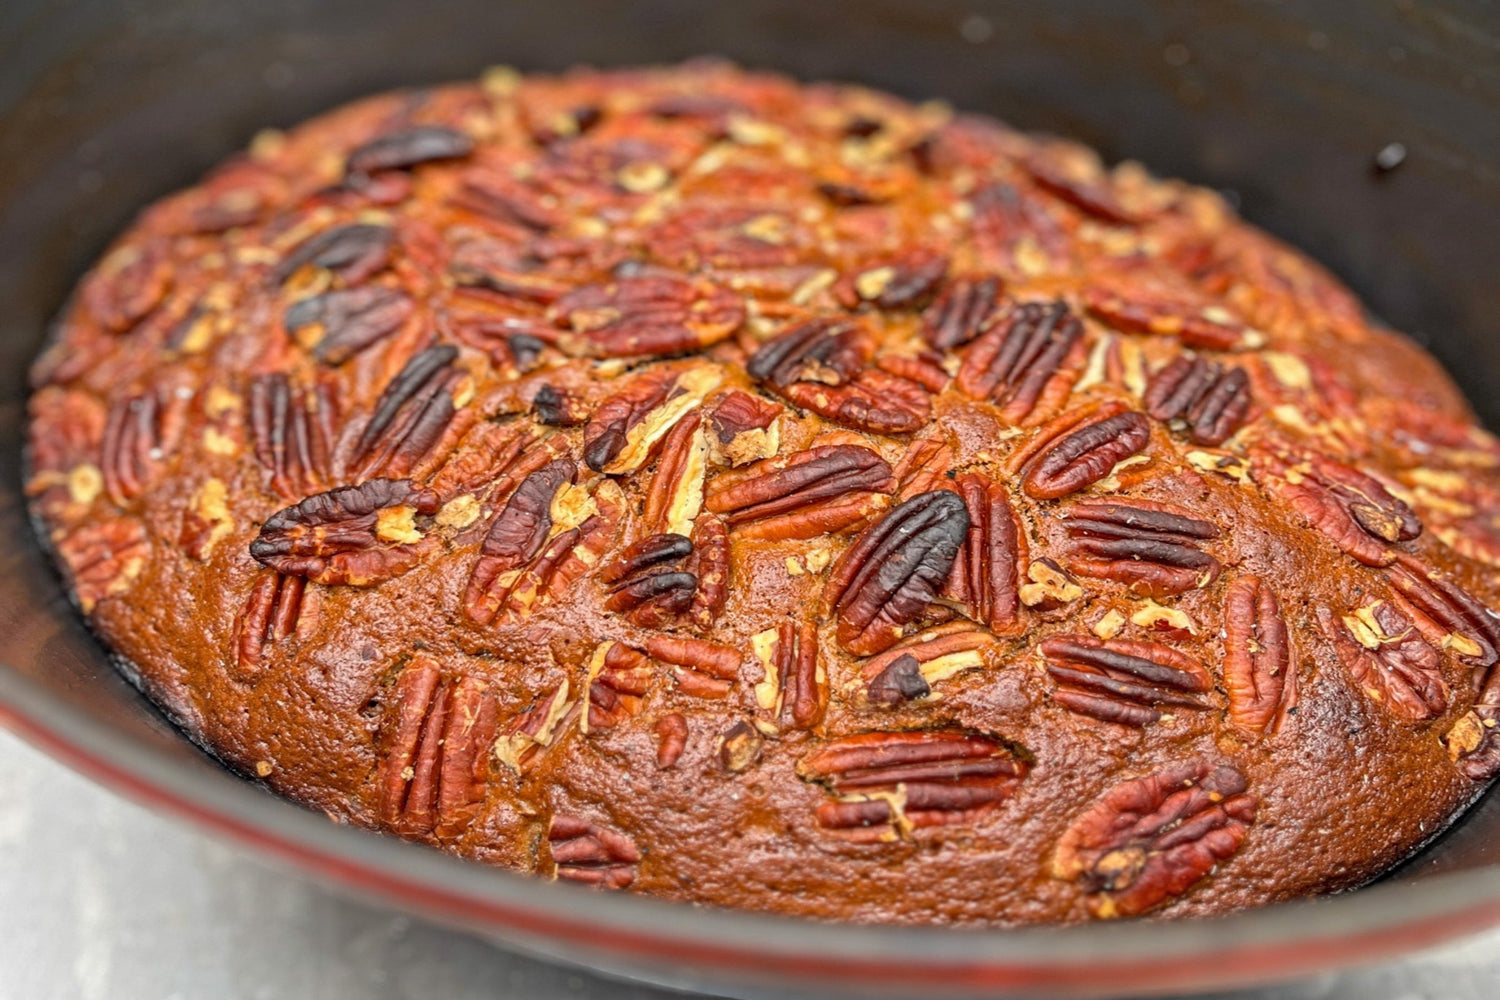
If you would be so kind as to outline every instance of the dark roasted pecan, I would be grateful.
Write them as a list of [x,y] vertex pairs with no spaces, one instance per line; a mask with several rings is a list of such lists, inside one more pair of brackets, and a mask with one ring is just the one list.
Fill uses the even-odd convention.
[[654,635],[646,641],[646,652],[654,659],[669,666],[680,692],[697,697],[718,698],[725,696],[737,678],[742,657],[740,651],[724,645],[699,639],[669,635]]
[[1201,544],[1221,536],[1218,527],[1165,504],[1136,500],[1129,503],[1108,501],[1080,501],[1071,505],[1062,513],[1070,541],[1066,562],[1067,568],[1080,575],[1123,582],[1134,592],[1143,596],[1162,597],[1208,586],[1216,579],[1221,569],[1219,561],[1201,548]]
[[927,302],[946,276],[948,265],[947,257],[916,253],[890,262],[867,268],[851,276],[848,282],[849,293],[846,305],[853,306],[863,302],[872,304],[884,310],[910,309],[918,307]]
[[106,493],[112,502],[122,507],[137,496],[147,487],[160,458],[161,433],[158,396],[149,392],[121,399],[111,408],[101,444],[100,468]]
[[924,338],[934,349],[944,351],[963,346],[976,338],[992,319],[999,301],[1001,281],[993,276],[963,277],[955,279],[923,314],[921,331]]
[[305,578],[266,571],[259,577],[248,598],[237,625],[236,657],[240,675],[248,680],[260,665],[266,648],[282,641],[297,632],[302,622],[305,599]]
[[658,356],[688,353],[702,349],[729,337],[745,320],[743,299],[711,284],[677,276],[655,275],[646,277],[625,278],[613,283],[581,287],[559,299],[551,311],[559,327],[567,331],[558,338],[558,345],[570,353],[598,357]]
[[393,335],[403,327],[414,312],[413,301],[402,291],[376,286],[363,286],[330,291],[296,302],[286,310],[283,322],[287,331],[323,364],[334,366],[342,364],[367,347]]
[[659,627],[690,609],[698,584],[697,576],[680,568],[693,551],[693,543],[688,537],[678,534],[659,534],[646,537],[627,547],[616,560],[601,569],[600,578],[611,590],[606,606],[610,611],[625,614],[630,621],[643,627]]
[[958,389],[975,399],[993,399],[1001,408],[1001,417],[1010,422],[1021,422],[1033,413],[1046,392],[1055,384],[1065,387],[1076,377],[1063,371],[1067,361],[1081,362],[1083,326],[1062,301],[1051,303],[1032,302],[1011,306],[968,347],[956,379]]
[[1424,721],[1442,714],[1447,709],[1449,693],[1441,671],[1441,654],[1425,640],[1409,618],[1388,601],[1376,601],[1338,619],[1326,606],[1318,609],[1319,621],[1352,679],[1370,699],[1385,706],[1393,715],[1410,722]]
[[1244,369],[1232,366],[1228,368],[1203,358],[1180,355],[1154,376],[1143,398],[1143,405],[1149,415],[1164,422],[1181,422],[1194,442],[1206,446],[1219,446],[1243,425],[1251,404],[1250,383]]
[[1221,306],[1205,306],[1144,292],[1130,297],[1102,288],[1087,288],[1083,294],[1083,304],[1089,313],[1119,330],[1134,333],[1174,336],[1189,348],[1226,351],[1259,347],[1266,341],[1263,333],[1248,326]]
[[469,676],[455,681],[443,681],[438,663],[426,657],[417,657],[403,670],[395,685],[394,715],[389,747],[382,761],[379,809],[382,825],[405,836],[418,836],[433,833],[444,839],[459,835],[477,815],[487,790],[490,752],[497,726],[497,706],[485,683]]
[[549,383],[543,383],[537,390],[532,398],[532,407],[538,421],[547,426],[570,427],[582,424],[589,418],[586,403],[577,395],[565,389],[561,389]]
[[1387,576],[1407,605],[1418,617],[1419,628],[1431,622],[1424,630],[1439,647],[1478,667],[1487,667],[1495,663],[1500,645],[1500,619],[1452,580],[1436,573],[1411,556],[1402,555],[1387,572]]
[[713,365],[671,365],[651,369],[627,382],[624,388],[602,402],[588,421],[584,430],[584,461],[595,471],[613,475],[634,471],[646,462],[657,445],[684,415],[697,408],[722,379],[722,372]]
[[893,486],[891,467],[872,450],[856,445],[829,445],[816,447],[755,467],[752,475],[732,474],[711,483],[704,503],[708,510],[723,515],[728,527],[741,529],[742,536],[773,539],[810,538],[849,527],[868,518]]
[[604,642],[597,647],[590,661],[585,699],[585,710],[581,718],[581,730],[586,733],[615,726],[639,713],[652,679],[651,661],[641,652],[619,642]]
[[419,126],[385,134],[353,149],[346,159],[346,174],[352,178],[385,170],[409,168],[426,162],[464,157],[473,151],[474,141],[466,135],[452,128],[441,126]]
[[753,636],[751,641],[752,651],[762,671],[762,678],[754,687],[756,702],[773,727],[809,730],[822,720],[827,701],[827,679],[819,660],[816,622],[810,620],[799,624],[789,621]]
[[1054,878],[1080,882],[1093,915],[1106,918],[1139,915],[1179,897],[1239,849],[1255,817],[1258,801],[1248,791],[1244,776],[1233,767],[1198,761],[1171,766],[1116,786],[1075,820],[1060,839],[1053,861]]
[[688,728],[685,717],[680,713],[674,712],[659,718],[652,728],[658,740],[657,755],[657,767],[664,770],[673,767],[680,758],[686,747]]
[[1254,576],[1240,576],[1226,589],[1224,609],[1224,684],[1229,700],[1229,718],[1238,728],[1251,733],[1274,733],[1296,701],[1295,663],[1289,633],[1275,594],[1265,582]]
[[690,535],[704,501],[704,482],[707,466],[707,447],[702,428],[702,418],[700,410],[692,410],[676,423],[663,439],[656,470],[652,477],[647,492],[643,514],[644,523],[648,529],[657,532]]
[[434,514],[440,506],[435,492],[418,488],[408,480],[375,479],[353,486],[343,486],[307,498],[272,515],[250,546],[250,554],[259,562],[286,575],[300,576],[317,583],[367,586],[399,574],[413,567],[429,547],[429,538],[417,518]]
[[1396,558],[1395,544],[1417,538],[1423,525],[1405,502],[1392,495],[1378,480],[1338,461],[1319,454],[1294,452],[1286,448],[1267,446],[1254,449],[1255,480],[1275,496],[1288,502],[1295,511],[1344,551],[1366,565],[1386,566]]
[[139,576],[151,554],[151,545],[144,526],[134,519],[116,518],[87,523],[71,531],[56,542],[57,552],[69,571],[78,605],[86,613],[91,612],[99,601],[125,593]]
[[354,223],[324,230],[309,237],[293,248],[271,272],[271,281],[280,285],[304,267],[310,266],[334,272],[346,285],[357,285],[386,266],[393,239],[393,230],[387,225]]
[[1201,663],[1183,652],[1155,643],[1125,640],[1104,641],[1087,636],[1057,636],[1046,640],[1039,646],[1047,662],[1048,672],[1057,685],[1053,699],[1073,711],[1108,722],[1140,728],[1161,718],[1165,709],[1201,710],[1210,707],[1204,696],[1214,688],[1211,676]]
[[1023,490],[1035,499],[1056,499],[1085,488],[1108,476],[1117,464],[1142,452],[1150,441],[1150,423],[1145,415],[1135,411],[1125,411],[1084,421],[1050,439],[1029,465],[1023,480]]
[[304,389],[294,389],[286,374],[274,373],[256,378],[251,384],[249,394],[249,420],[257,458],[270,475],[270,486],[276,493],[289,500],[328,488],[332,475],[332,456],[338,422],[336,397],[332,387],[320,382]]
[[1005,487],[983,475],[972,473],[958,477],[955,484],[968,512],[969,526],[967,537],[956,558],[946,588],[946,595],[962,606],[966,614],[987,626],[997,635],[1017,634],[1025,629],[1019,592],[1029,560],[1026,536]]
[[950,572],[960,547],[966,542],[970,521],[963,500],[955,493],[941,490],[917,495],[897,507],[863,533],[833,566],[823,598],[826,613],[837,615],[838,644],[854,655],[874,655],[894,645],[927,611]]
[[993,635],[961,622],[954,622],[922,634],[866,661],[862,668],[862,675],[868,681],[867,696],[872,705],[893,706],[925,697],[930,693],[932,685],[968,670],[985,666],[985,650],[994,645]]
[[640,861],[640,853],[628,837],[575,816],[554,815],[549,826],[548,836],[556,877],[607,889],[624,889],[634,881],[636,864]]
[[349,464],[357,480],[378,475],[396,477],[408,475],[426,458],[443,436],[457,413],[453,396],[465,373],[454,366],[458,350],[449,344],[429,348],[415,355],[389,383],[377,401],[373,413],[354,445]]
[[782,411],[782,406],[739,390],[731,390],[711,408],[708,419],[708,452],[710,460],[721,466],[737,467],[774,456],[779,450],[779,426],[777,420]]
[[977,734],[953,730],[909,732],[875,732],[832,740],[802,758],[796,766],[802,779],[824,785],[836,798],[817,807],[816,818],[819,828],[857,842],[880,842],[911,836],[916,829],[971,823],[1011,796],[1029,768],[998,740]]

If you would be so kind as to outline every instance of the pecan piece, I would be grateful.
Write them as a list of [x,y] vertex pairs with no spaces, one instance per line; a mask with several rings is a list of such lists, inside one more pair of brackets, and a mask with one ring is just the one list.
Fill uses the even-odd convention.
[[106,493],[113,503],[122,507],[139,495],[148,485],[160,458],[161,434],[158,396],[153,392],[122,398],[111,408],[101,444],[100,468]]
[[848,278],[842,297],[845,305],[852,308],[862,303],[869,303],[883,310],[912,309],[926,303],[942,283],[948,271],[947,257],[915,252],[905,257],[864,269]]
[[1108,476],[1117,464],[1142,452],[1150,441],[1150,425],[1147,417],[1138,411],[1127,411],[1085,422],[1055,439],[1030,463],[1023,480],[1023,490],[1034,499],[1056,499],[1085,488]]
[[162,302],[171,288],[174,266],[164,241],[152,240],[120,247],[110,252],[83,284],[80,296],[88,310],[107,330],[122,334],[151,314]]
[[1025,630],[1020,595],[1024,569],[1029,564],[1028,547],[1025,533],[1005,487],[980,474],[971,473],[959,477],[955,482],[968,513],[969,527],[966,539],[955,560],[945,593],[961,605],[969,616],[986,625],[997,635],[1013,635]]
[[690,535],[704,502],[704,483],[707,467],[707,448],[700,411],[694,410],[681,419],[663,439],[658,465],[648,488],[643,515],[644,524],[653,531]]
[[544,425],[560,427],[569,427],[583,424],[588,416],[586,405],[577,395],[548,383],[543,383],[532,396],[532,407],[538,421]]
[[1333,644],[1339,659],[1364,694],[1399,718],[1415,723],[1441,715],[1448,706],[1449,692],[1441,670],[1441,654],[1423,638],[1409,618],[1388,601],[1376,601],[1336,620],[1328,608],[1320,607],[1317,614],[1324,631]]
[[1069,267],[1072,239],[1037,197],[1024,197],[1010,184],[998,182],[980,189],[971,198],[975,242],[983,259],[994,262],[1007,274],[1027,278],[1064,270]]
[[739,651],[727,646],[701,639],[668,635],[654,635],[646,641],[646,652],[654,659],[669,666],[680,691],[694,697],[719,698],[725,696],[738,676],[742,657]]
[[1229,720],[1248,733],[1275,733],[1289,710],[1297,703],[1295,665],[1289,633],[1276,596],[1269,586],[1256,576],[1237,577],[1226,590],[1224,607],[1225,651],[1223,666],[1224,682],[1229,702]]
[[1232,766],[1197,761],[1170,766],[1116,786],[1075,820],[1060,840],[1051,866],[1055,878],[1082,883],[1091,913],[1102,918],[1143,914],[1180,896],[1239,850],[1255,817],[1258,800],[1248,793],[1244,776]]
[[798,624],[788,621],[777,627],[756,634],[751,641],[752,651],[762,670],[762,679],[753,687],[757,705],[767,716],[771,725],[775,727],[808,730],[821,723],[827,704],[827,678],[819,658],[816,622],[809,621]]
[[605,889],[624,889],[634,881],[636,864],[640,861],[640,852],[628,838],[617,832],[575,816],[553,815],[547,834],[557,877]]
[[719,740],[719,755],[720,761],[725,770],[731,773],[744,772],[760,760],[765,740],[761,733],[746,721],[740,719]]
[[151,544],[144,527],[135,519],[116,518],[87,523],[71,531],[56,542],[57,551],[72,579],[72,591],[82,611],[89,614],[100,601],[126,592],[143,570],[151,554]]
[[1001,418],[1013,423],[1024,420],[1034,412],[1045,393],[1061,394],[1053,387],[1070,385],[1078,373],[1064,370],[1069,361],[1081,362],[1083,326],[1062,301],[1050,303],[1031,302],[1012,306],[968,347],[956,379],[958,389],[974,399],[991,399],[1001,407]]
[[403,328],[415,310],[414,302],[402,291],[376,286],[363,286],[330,291],[298,301],[286,310],[283,321],[286,330],[321,363],[330,366],[341,365],[368,347],[393,335]]
[[705,501],[706,509],[724,516],[728,528],[741,528],[744,538],[803,539],[838,531],[865,520],[874,510],[876,502],[893,487],[891,466],[872,450],[856,445],[824,445],[803,451],[756,468],[766,470],[753,475],[733,475],[711,483]]
[[567,331],[557,339],[560,348],[573,354],[595,357],[661,356],[699,351],[730,336],[743,324],[746,314],[741,298],[706,282],[676,276],[656,275],[623,279],[609,284],[584,286],[564,295],[551,310],[558,326]]
[[961,277],[950,283],[923,315],[921,333],[926,342],[938,351],[945,351],[965,345],[976,338],[992,319],[999,301],[1001,281],[993,276],[979,277]]
[[616,561],[604,567],[599,577],[611,590],[605,606],[608,610],[625,615],[633,623],[643,627],[660,627],[691,608],[698,584],[697,576],[680,568],[693,551],[693,543],[688,537],[678,534],[659,534],[646,537],[627,547]]
[[697,588],[687,614],[688,618],[699,628],[706,629],[712,626],[723,609],[728,597],[728,581],[730,569],[728,532],[721,517],[710,514],[698,517],[692,535],[693,551],[683,569],[697,578]]
[[1387,566],[1397,557],[1393,545],[1416,538],[1422,532],[1422,523],[1406,503],[1390,493],[1377,479],[1324,455],[1296,452],[1272,445],[1255,449],[1255,479],[1275,497],[1286,501],[1303,518],[1345,552],[1368,566]]
[[326,229],[305,239],[289,252],[271,271],[270,280],[275,284],[282,284],[305,267],[319,268],[336,274],[346,286],[356,285],[386,267],[393,239],[393,230],[387,225],[354,223]]
[[1444,740],[1460,773],[1476,781],[1488,781],[1500,772],[1500,670],[1492,667],[1482,685],[1472,709],[1459,718],[1445,735]]
[[646,462],[657,445],[685,415],[699,407],[706,396],[716,388],[722,379],[722,373],[715,365],[658,367],[629,381],[624,388],[602,402],[584,427],[584,461],[594,471],[615,475],[634,471]]
[[1466,662],[1479,667],[1492,666],[1497,660],[1497,652],[1500,648],[1500,619],[1451,579],[1437,574],[1411,556],[1401,556],[1387,571],[1387,576],[1411,611],[1416,613],[1420,627],[1424,619],[1431,624],[1428,630],[1440,648],[1454,653]]
[[473,152],[475,142],[464,133],[445,126],[417,126],[379,136],[353,149],[348,155],[346,162],[346,175],[352,179],[385,170],[406,169],[428,162],[465,157]]
[[773,456],[780,450],[778,419],[782,409],[779,405],[739,390],[733,390],[720,399],[711,410],[708,421],[708,443],[710,460],[721,466],[736,467]]
[[270,572],[261,575],[252,589],[238,621],[236,651],[237,670],[243,679],[251,679],[261,664],[266,648],[282,641],[297,632],[302,623],[306,583],[305,578]]
[[1177,337],[1185,346],[1197,349],[1229,351],[1255,348],[1265,344],[1265,335],[1242,322],[1221,305],[1197,306],[1186,301],[1144,293],[1131,297],[1095,287],[1084,290],[1082,297],[1084,308],[1097,318],[1119,330],[1126,332]]
[[964,502],[956,493],[941,490],[918,495],[898,506],[864,532],[833,566],[823,598],[826,613],[837,615],[837,642],[854,655],[874,655],[892,646],[925,613],[948,576],[958,552],[967,539],[970,522]]
[[581,731],[585,733],[613,727],[641,713],[643,699],[649,689],[652,676],[650,660],[642,653],[622,643],[610,641],[600,644],[595,650],[589,665],[585,697],[586,709],[581,717]]
[[1119,202],[1108,182],[1108,176],[1090,171],[1088,176],[1080,176],[1084,171],[1068,168],[1054,159],[1038,155],[1024,157],[1020,164],[1038,187],[1086,213],[1107,223],[1118,225],[1137,225],[1142,219]]
[[952,447],[944,438],[924,436],[913,441],[893,473],[897,484],[896,495],[899,500],[905,500],[919,493],[932,491],[943,485],[954,467],[954,452]]
[[1181,651],[1155,643],[1126,640],[1102,640],[1078,635],[1051,637],[1040,644],[1048,672],[1057,685],[1052,698],[1074,712],[1105,721],[1140,728],[1162,718],[1161,708],[1200,710],[1210,707],[1203,697],[1213,689],[1212,677],[1199,661]]
[[578,712],[579,702],[573,697],[568,679],[564,677],[552,691],[535,701],[506,725],[494,743],[494,757],[517,774],[524,774],[537,760],[542,751],[552,746]]
[[657,767],[663,770],[673,768],[685,750],[688,736],[688,727],[685,717],[680,713],[674,712],[660,718],[652,728],[658,740],[657,757]]
[[908,732],[874,732],[831,740],[803,757],[796,766],[800,778],[826,787],[836,798],[817,807],[815,818],[820,829],[860,843],[884,842],[911,836],[916,829],[972,823],[1010,797],[1030,768],[997,739],[954,729]]
[[434,833],[443,840],[461,834],[477,814],[487,791],[490,750],[497,726],[497,706],[485,682],[467,676],[456,681],[443,681],[438,663],[427,657],[417,657],[404,669],[396,682],[390,747],[381,762],[379,812],[382,825],[402,835],[414,837]]
[[398,477],[409,475],[424,461],[443,437],[457,413],[455,397],[465,372],[453,366],[458,350],[450,344],[430,347],[415,355],[388,384],[377,401],[373,413],[355,443],[350,460],[357,480],[379,475]]
[[931,686],[965,671],[985,667],[985,652],[994,645],[993,635],[960,622],[956,622],[916,637],[868,660],[862,667],[862,675],[867,681],[867,697],[871,704],[890,707],[927,697],[931,692]]
[[1180,355],[1153,377],[1143,398],[1143,406],[1150,416],[1164,422],[1180,422],[1195,443],[1211,447],[1220,445],[1235,433],[1244,423],[1251,404],[1250,380],[1244,369],[1232,366],[1228,368],[1200,357]]
[[321,382],[307,388],[294,388],[285,373],[274,373],[256,378],[251,384],[249,394],[249,420],[257,458],[270,475],[270,488],[287,500],[327,489],[332,480],[332,454],[339,420],[334,388]]
[[1069,506],[1062,514],[1070,540],[1066,561],[1067,568],[1080,575],[1125,583],[1133,592],[1144,596],[1163,597],[1210,585],[1222,569],[1218,560],[1199,546],[1220,536],[1218,527],[1165,504],[1139,500],[1128,503],[1108,501],[1079,501]]
[[440,503],[432,491],[418,488],[408,480],[375,479],[353,486],[344,486],[311,496],[272,515],[250,546],[250,554],[259,562],[286,575],[298,576],[327,585],[369,586],[404,572],[416,564],[430,547],[430,539],[416,518],[435,514]]

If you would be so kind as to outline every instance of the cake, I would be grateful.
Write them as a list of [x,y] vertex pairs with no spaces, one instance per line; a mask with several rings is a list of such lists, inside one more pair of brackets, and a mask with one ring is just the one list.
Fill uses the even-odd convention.
[[78,284],[31,376],[27,489],[36,522],[79,609],[129,678],[193,739],[237,772],[334,819],[432,845],[479,863],[673,900],[831,920],[989,926],[1209,915],[1363,884],[1441,832],[1500,772],[1499,448],[1432,357],[1376,322],[1326,270],[1239,219],[1217,194],[941,105],[703,63],[530,78],[497,68],[477,82],[375,96],[254,142],[199,183],[146,209]]

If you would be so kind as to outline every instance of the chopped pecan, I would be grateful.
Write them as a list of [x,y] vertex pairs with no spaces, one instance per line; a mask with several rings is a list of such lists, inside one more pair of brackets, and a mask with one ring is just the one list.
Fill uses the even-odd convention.
[[1309,452],[1297,452],[1272,445],[1254,449],[1255,480],[1276,497],[1286,501],[1303,518],[1345,552],[1368,566],[1388,566],[1396,557],[1395,544],[1417,538],[1423,525],[1406,503],[1393,495],[1377,479],[1326,456]]
[[535,763],[543,750],[552,746],[575,716],[581,715],[578,700],[573,696],[568,679],[564,677],[555,688],[543,697],[538,698],[525,710],[517,715],[502,729],[501,734],[494,742],[494,757],[518,774],[523,774]]
[[1264,334],[1248,326],[1221,305],[1202,306],[1169,297],[1143,293],[1130,297],[1102,288],[1092,287],[1084,290],[1082,298],[1085,309],[1100,320],[1124,332],[1174,336],[1189,348],[1227,351],[1260,347],[1266,342]]
[[1011,306],[968,347],[956,379],[959,390],[975,399],[991,399],[1001,407],[1001,417],[1011,423],[1024,421],[1036,409],[1043,395],[1055,386],[1071,384],[1078,374],[1065,370],[1070,358],[1077,368],[1082,359],[1082,325],[1062,301],[1051,303],[1030,302]]
[[605,606],[611,611],[624,614],[633,623],[643,627],[660,627],[690,609],[698,586],[697,576],[680,568],[693,551],[693,543],[688,537],[678,534],[659,534],[646,537],[627,547],[616,561],[603,568],[599,577],[611,590]]
[[861,303],[869,303],[883,310],[913,309],[925,304],[942,283],[947,274],[948,262],[946,257],[922,253],[915,253],[864,269],[848,277],[843,297],[846,306],[853,307]]
[[677,763],[685,749],[688,735],[688,727],[685,717],[680,713],[674,712],[659,718],[653,727],[653,731],[658,740],[657,755],[657,767],[663,770],[671,768]]
[[727,646],[701,639],[668,635],[654,635],[645,642],[646,651],[652,658],[670,667],[680,691],[694,697],[719,698],[727,694],[738,676],[742,657],[739,651]]
[[353,149],[348,155],[346,162],[346,176],[358,178],[383,170],[405,169],[428,162],[464,157],[473,152],[474,142],[469,136],[452,128],[441,126],[418,126],[381,135]]
[[153,391],[120,399],[111,409],[101,444],[100,468],[106,493],[113,503],[122,507],[137,496],[147,487],[160,459],[161,434],[158,396]]
[[289,252],[271,271],[270,281],[280,285],[306,266],[334,272],[346,286],[355,286],[386,267],[393,239],[393,230],[385,224],[353,223],[323,230],[305,239]]
[[1420,616],[1418,625],[1425,619],[1434,626],[1430,629],[1437,644],[1466,662],[1483,668],[1497,662],[1497,652],[1500,648],[1500,619],[1452,580],[1436,573],[1411,556],[1402,555],[1387,571],[1387,576],[1410,609]]
[[151,544],[143,525],[134,519],[113,518],[84,524],[57,540],[56,548],[72,579],[72,589],[81,610],[89,614],[101,600],[125,593],[142,572],[151,554]]
[[968,512],[969,527],[966,539],[955,560],[945,593],[961,605],[969,616],[985,624],[997,635],[1014,635],[1024,630],[1020,592],[1023,570],[1029,563],[1028,546],[1024,530],[1004,486],[980,474],[972,473],[958,477],[956,485]]
[[259,577],[248,598],[237,627],[236,656],[238,671],[242,678],[251,678],[260,666],[267,647],[278,643],[295,634],[301,628],[305,601],[305,579],[297,576],[286,576],[276,572],[266,572]]
[[756,728],[742,720],[735,723],[719,740],[719,755],[722,766],[731,773],[739,773],[745,771],[760,760],[764,744],[764,738]]
[[576,426],[584,423],[589,416],[585,402],[576,394],[544,382],[533,395],[531,404],[537,420],[544,425],[562,427]]
[[179,544],[190,557],[202,561],[207,561],[218,544],[234,530],[234,520],[228,506],[228,487],[222,479],[209,477],[195,490],[183,515]]
[[892,706],[927,697],[931,691],[931,686],[965,671],[985,666],[985,652],[995,644],[992,635],[961,622],[956,622],[916,637],[870,659],[862,666],[862,675],[868,681],[867,695],[871,705]]
[[816,621],[806,621],[800,624],[788,621],[776,627],[757,634],[751,640],[752,650],[764,676],[753,688],[757,704],[767,716],[771,725],[779,728],[810,729],[822,721],[827,701],[827,678],[819,659]]
[[1027,607],[1043,613],[1059,608],[1083,596],[1083,589],[1051,559],[1041,558],[1031,563],[1027,571],[1027,582],[1020,587],[1019,594],[1022,603]]
[[1327,607],[1318,608],[1319,621],[1352,679],[1371,700],[1383,705],[1394,715],[1412,723],[1440,716],[1448,706],[1449,691],[1441,670],[1441,654],[1423,638],[1410,619],[1388,601],[1376,601],[1336,620]]
[[824,785],[836,798],[819,806],[815,815],[819,828],[857,842],[881,842],[911,836],[916,829],[972,823],[1010,797],[1030,768],[1003,744],[992,738],[955,729],[907,732],[874,732],[831,740],[803,757],[796,766],[803,780]]
[[419,656],[406,666],[396,682],[390,747],[381,761],[379,815],[383,826],[408,837],[434,833],[444,839],[460,835],[477,814],[487,791],[490,751],[498,723],[496,703],[485,682],[469,677],[445,682],[435,660]]
[[1169,766],[1146,776],[1117,785],[1073,822],[1058,843],[1052,867],[1054,877],[1081,883],[1094,916],[1106,918],[1143,914],[1180,896],[1240,849],[1259,804],[1248,792],[1244,776],[1232,766],[1196,761]]
[[1138,411],[1127,411],[1085,420],[1075,428],[1053,437],[1029,465],[1023,479],[1023,490],[1035,499],[1056,499],[1085,488],[1108,476],[1117,464],[1142,452],[1150,441],[1150,425],[1147,417]]
[[320,362],[329,366],[341,365],[366,348],[397,333],[413,315],[415,307],[410,297],[398,290],[373,285],[333,290],[296,302],[286,310],[283,321],[285,328]]
[[741,298],[704,281],[657,274],[578,288],[559,299],[552,309],[557,325],[567,331],[558,338],[559,347],[572,354],[597,357],[659,356],[695,352],[727,338],[743,324],[746,314]]
[[780,450],[778,419],[782,411],[781,406],[740,390],[731,390],[711,408],[708,419],[708,452],[710,460],[721,466],[736,467],[773,456]]
[[652,531],[690,535],[704,502],[704,483],[707,467],[707,444],[702,428],[702,413],[695,409],[679,420],[663,439],[656,470],[648,487],[643,516],[645,525]]
[[1232,366],[1228,368],[1200,357],[1180,355],[1153,377],[1143,398],[1143,406],[1150,416],[1164,422],[1181,422],[1194,442],[1206,446],[1218,446],[1234,434],[1244,423],[1251,404],[1250,381],[1244,369]]
[[443,437],[457,413],[455,397],[465,372],[453,366],[458,350],[449,344],[429,348],[415,355],[388,384],[377,401],[373,412],[354,445],[350,463],[358,480],[379,475],[397,477],[408,475],[420,465]]
[[249,420],[257,458],[270,475],[270,488],[288,500],[326,489],[332,482],[332,457],[338,422],[337,402],[333,387],[321,382],[295,390],[285,373],[274,373],[256,378],[251,384],[249,394]]
[[905,500],[919,493],[929,492],[943,485],[954,467],[954,452],[952,447],[943,437],[925,436],[913,441],[893,472],[897,484],[896,495],[899,500]]
[[1275,733],[1296,701],[1295,663],[1289,633],[1275,593],[1258,577],[1246,575],[1236,578],[1226,589],[1224,608],[1224,685],[1229,699],[1229,718],[1239,729],[1252,733]]
[[740,529],[744,538],[803,539],[841,530],[867,519],[893,485],[891,466],[870,449],[856,445],[826,445],[812,448],[756,467],[753,475],[733,474],[711,483],[705,501],[706,509],[724,516],[727,527]]
[[286,575],[299,576],[321,584],[371,585],[409,570],[424,556],[432,541],[416,518],[435,514],[440,503],[432,491],[418,488],[408,480],[375,479],[353,486],[344,486],[311,496],[272,515],[250,546],[250,554],[259,562]]
[[674,365],[654,368],[632,379],[618,392],[603,401],[585,425],[583,460],[596,471],[614,475],[635,471],[646,462],[657,445],[686,414],[700,406],[704,398],[719,385],[723,373],[714,365]]
[[1073,503],[1062,514],[1070,541],[1066,559],[1067,568],[1080,575],[1125,583],[1133,592],[1143,596],[1162,597],[1208,586],[1217,578],[1221,567],[1218,560],[1199,546],[1220,536],[1218,527],[1169,505],[1140,500],[1122,502],[1085,500]]
[[993,317],[999,302],[1001,283],[995,276],[961,277],[951,282],[923,314],[921,332],[925,340],[936,350],[945,351],[965,345],[979,336]]
[[640,852],[628,838],[621,834],[578,817],[558,814],[552,817],[548,835],[556,877],[606,889],[625,889],[635,880],[635,868],[641,857]]
[[1200,662],[1181,651],[1155,643],[1126,640],[1103,641],[1089,636],[1053,636],[1039,645],[1047,663],[1047,671],[1057,685],[1052,698],[1074,712],[1121,725],[1142,727],[1162,718],[1161,708],[1199,710],[1210,707],[1203,697],[1214,688],[1212,678]]
[[589,665],[585,699],[586,709],[581,718],[581,730],[586,733],[615,726],[641,713],[643,699],[649,689],[652,678],[651,662],[644,654],[622,643],[611,641],[600,644],[595,650]]
[[838,644],[854,655],[873,655],[890,647],[925,614],[948,575],[958,552],[967,539],[970,522],[964,502],[956,493],[941,490],[917,495],[897,507],[863,533],[833,566],[823,598],[826,613],[837,615]]

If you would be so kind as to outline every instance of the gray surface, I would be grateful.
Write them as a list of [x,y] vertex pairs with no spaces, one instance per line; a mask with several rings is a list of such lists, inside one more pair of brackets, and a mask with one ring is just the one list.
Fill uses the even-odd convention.
[[[359,903],[261,863],[111,795],[0,731],[0,1000],[298,1000],[387,1000],[499,997],[529,1000],[670,1000],[678,994],[621,984],[502,952],[476,939]],[[1389,965],[1282,987],[1253,996],[1267,1000],[1418,1000],[1464,1000],[1494,997],[1500,987],[1500,932]]]

